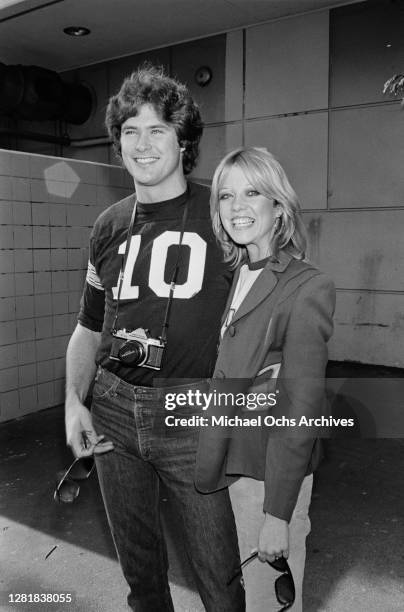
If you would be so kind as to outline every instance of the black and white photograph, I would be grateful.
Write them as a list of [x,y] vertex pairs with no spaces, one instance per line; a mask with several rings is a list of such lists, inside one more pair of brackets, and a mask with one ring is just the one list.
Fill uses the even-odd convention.
[[0,0],[0,612],[404,612],[404,0]]

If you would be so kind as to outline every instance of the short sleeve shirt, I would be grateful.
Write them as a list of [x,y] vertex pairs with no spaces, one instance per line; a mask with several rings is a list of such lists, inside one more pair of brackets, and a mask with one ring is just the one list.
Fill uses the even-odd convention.
[[[129,331],[139,328],[147,329],[155,339],[161,335],[170,284],[179,249],[181,249],[179,269],[170,314],[166,347],[161,370],[157,372],[144,367],[131,368],[109,358],[112,339],[111,331],[115,312],[119,272],[123,263],[128,228],[136,197],[130,196],[108,208],[96,221],[91,235],[89,263],[79,316],[79,323],[92,331],[102,332],[100,347],[96,359],[97,364],[111,371],[129,383],[147,386],[160,386],[158,379],[205,378],[211,375],[216,357],[221,318],[225,305],[231,280],[231,273],[223,261],[223,256],[212,230],[209,209],[209,188],[189,182],[186,193],[167,201],[145,204],[138,202],[128,257],[123,276],[117,328]],[[178,246],[184,206],[188,207],[187,217],[182,245]]]

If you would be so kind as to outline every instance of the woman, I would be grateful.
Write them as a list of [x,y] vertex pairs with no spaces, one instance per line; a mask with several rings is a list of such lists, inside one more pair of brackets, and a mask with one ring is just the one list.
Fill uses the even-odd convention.
[[[213,380],[216,391],[243,390],[251,401],[260,393],[271,399],[266,406],[252,404],[255,410],[236,405],[215,407],[227,416],[250,417],[249,426],[244,419],[241,425],[224,434],[221,426],[201,428],[195,484],[200,491],[207,492],[229,485],[237,525],[241,558],[248,557],[255,548],[260,560],[278,564],[281,557],[288,558],[296,589],[295,601],[291,608],[295,612],[302,610],[302,587],[305,559],[305,539],[310,530],[308,511],[311,497],[312,473],[319,463],[321,450],[312,428],[306,426],[308,419],[324,415],[324,379],[327,360],[327,342],[331,335],[335,296],[334,286],[328,278],[305,260],[306,238],[297,197],[282,167],[267,150],[259,148],[239,148],[229,154],[220,162],[212,180],[211,211],[214,230],[227,260],[237,270],[223,318],[222,334]],[[248,612],[265,612],[280,609],[273,584],[280,574],[267,564],[253,561],[243,570]],[[255,424],[260,414],[261,424]]]

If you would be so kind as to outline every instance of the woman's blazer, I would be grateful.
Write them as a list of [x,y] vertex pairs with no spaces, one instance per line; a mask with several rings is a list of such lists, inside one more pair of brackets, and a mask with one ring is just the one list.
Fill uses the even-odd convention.
[[[325,370],[328,358],[327,343],[333,328],[332,320],[335,303],[335,289],[331,280],[309,263],[295,259],[281,250],[277,263],[268,262],[235,314],[220,343],[211,390],[241,392],[276,392],[276,406],[247,412],[243,407],[233,405],[210,408],[206,414],[209,418],[214,414],[255,418],[260,414],[293,419],[298,423],[302,417],[319,417],[324,413],[325,391]],[[196,469],[196,487],[204,493],[228,486],[239,474],[265,481],[264,511],[288,521],[292,515],[303,478],[317,467],[321,457],[320,445],[316,437],[318,430],[307,427],[241,427],[228,428],[217,426],[201,427]],[[223,318],[227,316],[239,275],[239,269],[235,276]],[[272,376],[279,371],[277,380]]]

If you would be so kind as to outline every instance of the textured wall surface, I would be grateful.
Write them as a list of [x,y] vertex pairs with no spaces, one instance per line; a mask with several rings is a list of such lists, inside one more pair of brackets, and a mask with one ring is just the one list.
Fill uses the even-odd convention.
[[64,391],[64,357],[69,336],[74,328],[87,264],[88,242],[90,230],[95,219],[106,206],[126,196],[131,190],[127,175],[121,168],[57,158],[0,150],[0,420],[5,420],[63,402]]

